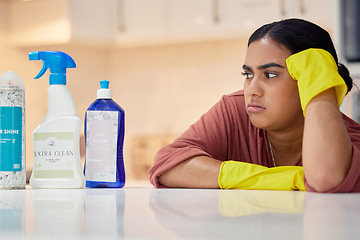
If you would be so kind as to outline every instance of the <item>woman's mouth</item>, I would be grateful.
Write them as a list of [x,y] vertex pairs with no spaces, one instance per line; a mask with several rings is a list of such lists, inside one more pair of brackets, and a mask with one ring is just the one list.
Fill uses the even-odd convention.
[[251,102],[247,105],[247,111],[251,113],[257,113],[265,110],[266,108],[259,103]]

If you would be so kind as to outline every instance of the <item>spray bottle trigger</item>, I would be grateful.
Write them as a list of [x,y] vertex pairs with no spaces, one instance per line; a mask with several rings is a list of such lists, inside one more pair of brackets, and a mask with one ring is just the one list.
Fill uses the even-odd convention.
[[47,71],[48,67],[48,65],[46,61],[43,61],[43,67],[42,68],[36,77],[34,77],[34,79],[38,79],[39,78]]

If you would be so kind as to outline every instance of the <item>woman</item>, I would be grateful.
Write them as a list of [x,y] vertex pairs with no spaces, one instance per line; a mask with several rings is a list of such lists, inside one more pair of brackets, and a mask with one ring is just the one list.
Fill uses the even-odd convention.
[[247,53],[243,67],[245,79],[244,90],[225,96],[174,142],[166,146],[157,153],[154,164],[150,171],[150,180],[154,186],[201,188],[228,188],[290,190],[304,190],[320,192],[360,192],[360,125],[341,113],[339,107],[345,95],[352,87],[352,80],[346,67],[339,63],[334,46],[328,33],[317,25],[300,19],[289,19],[261,26],[249,39]]

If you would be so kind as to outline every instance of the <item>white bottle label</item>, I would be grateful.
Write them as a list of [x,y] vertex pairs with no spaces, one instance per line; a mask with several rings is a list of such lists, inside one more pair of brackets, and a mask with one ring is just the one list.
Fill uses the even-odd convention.
[[87,120],[86,133],[86,156],[85,177],[87,181],[116,182],[117,161],[118,121],[118,112],[114,111],[87,111],[87,115],[86,122]]
[[33,173],[35,178],[74,178],[74,132],[49,132],[47,133],[34,133],[34,169]]

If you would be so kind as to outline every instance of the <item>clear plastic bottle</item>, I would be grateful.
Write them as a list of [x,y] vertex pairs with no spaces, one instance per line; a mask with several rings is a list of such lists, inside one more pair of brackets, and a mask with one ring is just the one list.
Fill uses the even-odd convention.
[[25,140],[26,142],[25,133],[25,89],[24,84],[19,76],[15,72],[9,71],[4,73],[0,77],[0,189],[24,189],[26,184],[26,161]]
[[97,90],[97,100],[90,105],[85,114],[85,134],[86,154],[84,170],[86,183],[86,187],[97,188],[122,188],[125,184],[125,172],[123,158],[123,150],[125,126],[125,112],[116,102],[112,100],[112,92],[109,88],[109,81],[104,80],[100,82],[101,88]]

